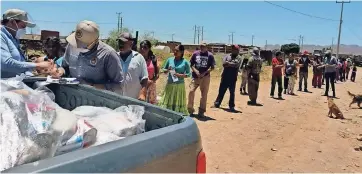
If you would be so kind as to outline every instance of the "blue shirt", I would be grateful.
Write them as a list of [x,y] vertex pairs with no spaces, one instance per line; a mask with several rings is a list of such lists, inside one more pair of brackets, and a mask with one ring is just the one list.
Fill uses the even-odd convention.
[[1,78],[9,78],[14,77],[17,75],[21,75],[19,74],[24,73],[27,71],[32,71],[36,66],[36,64],[31,62],[26,62],[25,57],[21,51],[20,48],[20,44],[19,40],[15,38],[8,32],[4,26],[1,26],[0,35],[1,33],[1,45],[0,43],[1,49]]
[[[187,75],[189,77],[191,76],[190,65],[189,61],[188,61],[184,58],[183,58],[179,60],[175,60],[175,58],[173,57],[169,57],[165,63],[164,62],[163,70],[167,70],[169,66],[171,66],[173,70],[174,69],[176,73],[183,74]],[[168,79],[168,83],[184,83],[184,78],[178,78],[178,81],[174,82],[173,81],[173,80],[170,73],[169,72]]]
[[148,79],[148,73],[145,59],[144,58],[141,54],[135,51],[132,51],[132,52],[127,58],[125,61],[121,58],[120,59],[124,79],[122,84],[121,85],[121,89],[122,91],[118,93],[124,96],[130,97],[136,99],[138,99],[140,91],[142,88],[141,83],[144,79]]

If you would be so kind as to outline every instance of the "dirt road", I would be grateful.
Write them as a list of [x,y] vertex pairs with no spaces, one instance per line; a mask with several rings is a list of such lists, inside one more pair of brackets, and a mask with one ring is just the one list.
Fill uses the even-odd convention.
[[[313,93],[296,92],[297,96],[286,96],[284,101],[275,100],[269,97],[270,89],[270,82],[261,82],[258,101],[265,106],[259,107],[247,105],[248,97],[237,94],[236,99],[237,109],[243,113],[230,113],[221,109],[208,109],[206,114],[211,119],[202,121],[195,119],[199,127],[201,133],[203,146],[207,156],[207,172],[362,172],[362,152],[353,150],[361,144],[356,138],[361,133],[362,109],[357,109],[356,105],[348,108],[351,98],[346,91],[362,94],[362,80],[360,76],[355,83],[349,82],[336,84],[337,94],[335,101],[346,117],[353,120],[335,120],[327,117],[327,98],[321,96],[324,89],[308,89]],[[208,103],[210,108],[218,92],[219,80],[213,79],[210,88]],[[226,108],[229,97],[227,93],[222,106]],[[198,103],[200,94],[198,93],[194,103]],[[311,85],[311,78],[309,78],[309,85]],[[239,79],[237,91],[240,83]]]

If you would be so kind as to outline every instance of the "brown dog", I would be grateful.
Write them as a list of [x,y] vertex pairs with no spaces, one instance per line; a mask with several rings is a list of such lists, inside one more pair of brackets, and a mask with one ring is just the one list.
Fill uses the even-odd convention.
[[352,92],[347,91],[349,95],[353,97],[352,101],[349,106],[350,108],[352,104],[357,103],[358,107],[361,108],[362,99],[362,95],[357,95],[350,93]]
[[327,97],[328,103],[329,112],[328,113],[328,117],[333,118],[333,114],[332,116],[333,113],[336,117],[334,118],[339,119],[345,119],[342,113],[335,103],[334,102],[332,97]]

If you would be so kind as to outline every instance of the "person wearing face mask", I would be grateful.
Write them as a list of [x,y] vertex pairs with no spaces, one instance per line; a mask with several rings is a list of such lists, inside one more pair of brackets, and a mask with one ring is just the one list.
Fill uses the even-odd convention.
[[8,9],[3,15],[1,22],[1,28],[0,32],[1,38],[1,78],[11,78],[26,72],[30,72],[34,70],[49,70],[52,66],[52,62],[48,61],[38,62],[40,63],[27,62],[25,57],[20,47],[20,43],[19,39],[25,35],[26,31],[26,27],[32,28],[36,25],[28,21],[28,16],[27,12],[17,9]]
[[53,77],[57,78],[64,76],[65,77],[73,77],[78,79],[81,83],[90,85],[100,89],[104,89],[112,91],[116,91],[115,90],[123,80],[122,71],[119,58],[116,51],[113,48],[99,40],[99,28],[97,24],[91,21],[84,20],[80,22],[76,27],[75,32],[68,36],[66,39],[68,43],[61,66],[58,70],[58,74]]
[[258,48],[256,46],[252,51],[252,56],[249,61],[247,65],[249,71],[248,78],[248,92],[250,101],[247,102],[248,105],[257,105],[258,90],[259,88],[260,74],[262,66],[263,61],[262,60],[260,57],[260,52]]
[[228,55],[226,55],[223,59],[223,67],[224,67],[223,71],[221,75],[221,79],[219,88],[218,95],[214,103],[214,108],[219,108],[221,104],[225,94],[228,89],[230,93],[229,104],[229,108],[231,112],[236,112],[235,107],[235,91],[238,74],[241,61],[241,56],[239,55],[239,51],[240,49],[238,45],[232,45],[232,53]]
[[132,50],[134,39],[130,33],[121,33],[118,38],[118,43],[120,60],[120,64],[122,68],[124,76],[124,81],[121,85],[121,89],[120,94],[125,96],[144,101],[147,99],[145,95],[147,92],[148,76],[147,65],[145,59],[141,54],[137,52]]

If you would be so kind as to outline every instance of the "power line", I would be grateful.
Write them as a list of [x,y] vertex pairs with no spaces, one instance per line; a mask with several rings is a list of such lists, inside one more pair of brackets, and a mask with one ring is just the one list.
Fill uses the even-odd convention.
[[313,15],[308,14],[294,10],[290,9],[274,3],[264,0],[264,2],[265,2],[283,9],[296,13],[306,16],[313,18],[321,19],[321,20],[336,21],[340,21],[338,20],[329,18],[321,17]]

